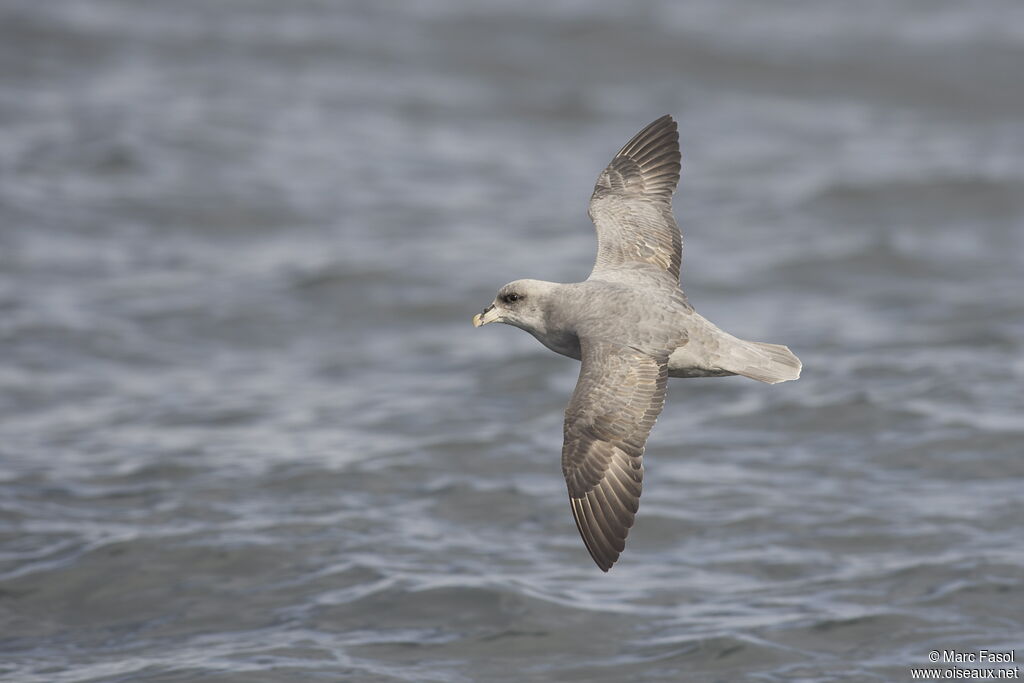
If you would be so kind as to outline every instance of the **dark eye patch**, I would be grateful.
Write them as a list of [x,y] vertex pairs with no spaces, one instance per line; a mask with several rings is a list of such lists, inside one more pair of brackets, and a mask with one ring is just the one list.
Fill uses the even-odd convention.
[[509,293],[502,296],[503,302],[508,303],[513,303],[523,298],[522,296],[517,293]]

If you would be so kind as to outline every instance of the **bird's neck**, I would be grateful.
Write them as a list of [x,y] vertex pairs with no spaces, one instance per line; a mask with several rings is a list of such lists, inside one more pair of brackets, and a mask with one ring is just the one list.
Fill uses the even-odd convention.
[[543,315],[537,326],[527,330],[544,345],[554,352],[579,360],[581,356],[579,339],[576,330],[575,321],[566,318],[563,314],[564,307],[556,307],[553,302],[560,301],[564,302],[573,295],[574,284],[549,283],[545,281],[546,290],[544,296],[546,305],[542,306]]

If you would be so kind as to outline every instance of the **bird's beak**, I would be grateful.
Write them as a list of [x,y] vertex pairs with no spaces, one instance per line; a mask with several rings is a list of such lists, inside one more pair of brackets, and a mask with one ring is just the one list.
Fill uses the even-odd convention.
[[485,308],[483,312],[474,316],[472,320],[474,327],[479,327],[486,324],[497,321],[500,317],[493,304]]

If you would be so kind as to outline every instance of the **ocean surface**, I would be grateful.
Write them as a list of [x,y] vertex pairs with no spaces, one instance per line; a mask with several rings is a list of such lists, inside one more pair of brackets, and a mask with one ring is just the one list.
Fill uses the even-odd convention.
[[[27,683],[231,681],[903,681],[935,651],[1013,650],[1024,661],[1024,7],[1019,1],[763,2],[753,0],[329,2],[325,0],[7,0],[0,5],[0,679]],[[770,387],[741,378],[671,380],[668,403],[648,444],[644,498],[625,553],[609,575],[593,566],[573,525],[560,468],[561,418],[579,367],[515,328],[470,324],[503,283],[523,276],[569,282],[587,277],[596,247],[585,206],[599,170],[635,131],[666,112],[679,120],[684,169],[675,209],[685,237],[683,285],[698,310],[738,337],[788,344],[805,363],[801,380]]]

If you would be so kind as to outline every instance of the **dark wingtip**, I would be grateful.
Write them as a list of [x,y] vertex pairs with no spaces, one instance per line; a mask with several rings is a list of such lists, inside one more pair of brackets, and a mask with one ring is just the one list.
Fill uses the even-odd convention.
[[678,184],[681,167],[678,126],[671,115],[666,114],[653,121],[634,136],[620,149],[615,158],[626,157],[635,162],[644,180],[646,194],[670,199]]
[[648,146],[651,142],[656,140],[661,144],[670,144],[678,142],[678,125],[671,115],[667,114],[654,120],[632,137],[620,150],[618,155],[630,155]]
[[592,518],[593,510],[588,511],[583,505],[590,502],[585,498],[570,498],[570,503],[577,528],[587,550],[592,559],[601,571],[607,573],[620,557],[621,549],[612,547],[603,536],[603,532],[596,520]]

